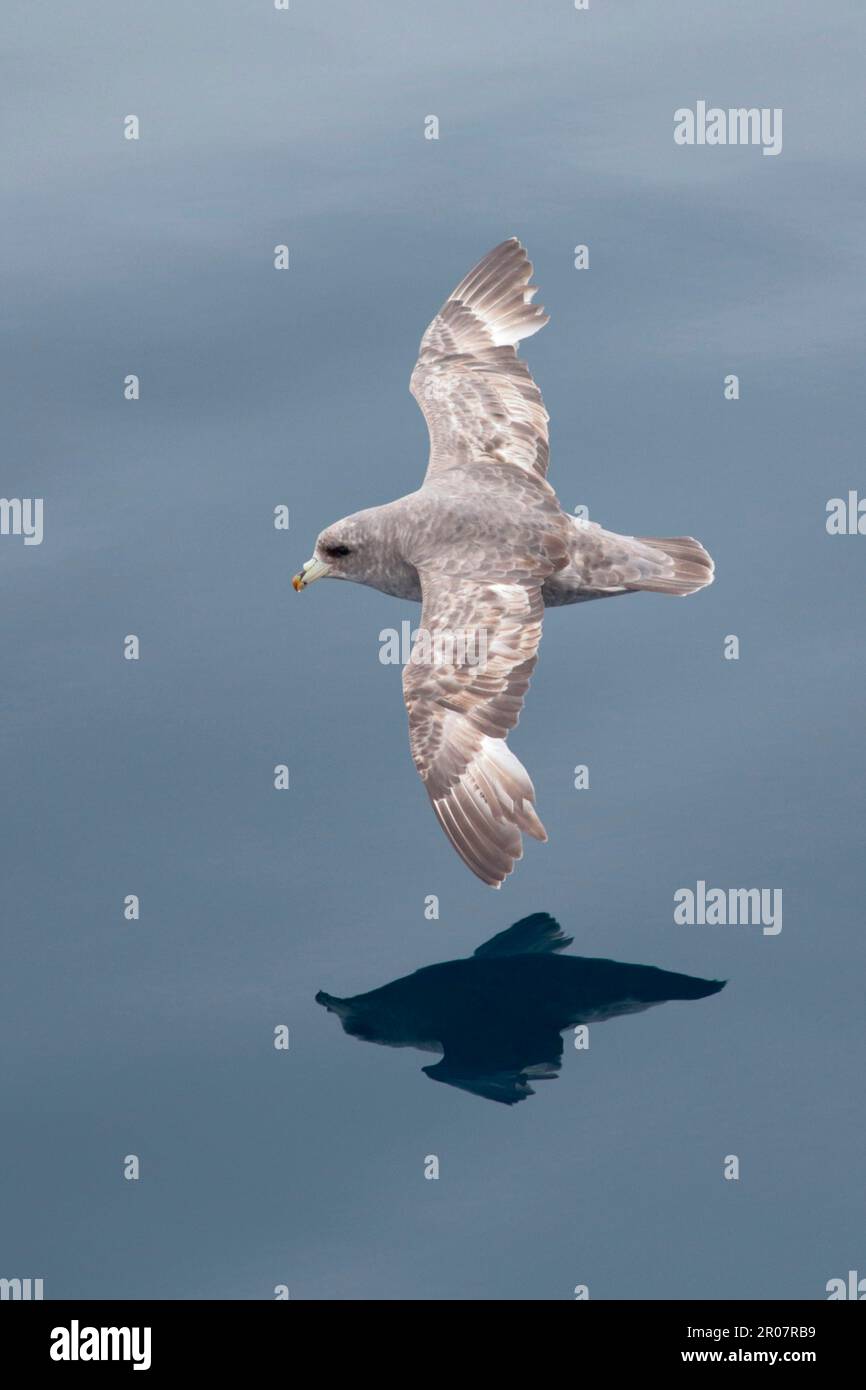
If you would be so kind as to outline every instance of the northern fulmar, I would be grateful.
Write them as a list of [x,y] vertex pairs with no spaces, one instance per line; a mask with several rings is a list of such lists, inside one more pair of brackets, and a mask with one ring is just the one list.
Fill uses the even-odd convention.
[[514,346],[549,322],[541,306],[533,305],[532,266],[521,243],[512,237],[490,251],[458,285],[425,331],[409,386],[424,415],[430,438],[429,463],[421,488],[397,500],[352,514],[321,531],[312,557],[292,581],[298,592],[319,578],[347,579],[422,605],[421,624],[402,677],[412,756],[443,830],[467,866],[485,883],[498,888],[522,854],[521,831],[541,841],[548,837],[536,813],[533,783],[505,740],[518,719],[537,658],[544,609],[635,591],[687,596],[713,581],[713,560],[692,537],[654,538],[621,535],[564,512],[546,478],[549,457],[548,418],[539,389]]

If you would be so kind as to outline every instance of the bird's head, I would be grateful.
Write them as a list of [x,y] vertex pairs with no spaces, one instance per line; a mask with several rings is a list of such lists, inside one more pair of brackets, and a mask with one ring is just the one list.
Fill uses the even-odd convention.
[[362,528],[356,517],[349,517],[330,525],[318,537],[313,555],[304,565],[301,571],[293,577],[292,583],[295,590],[299,592],[318,579],[327,577],[362,582],[366,567],[366,559]]
[[316,1002],[338,1016],[345,1032],[350,1035],[368,1041],[376,1041],[376,1031],[366,1019],[362,1000],[358,997],[350,998],[341,998],[330,995],[320,990],[315,997]]

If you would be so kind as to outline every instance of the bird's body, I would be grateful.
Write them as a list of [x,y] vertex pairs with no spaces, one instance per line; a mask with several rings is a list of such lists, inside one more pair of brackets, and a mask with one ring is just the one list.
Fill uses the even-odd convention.
[[[506,538],[515,530],[507,499],[500,505],[488,505],[476,516],[460,497],[432,486],[391,502],[353,515],[342,524],[355,523],[365,536],[366,560],[363,579],[353,580],[393,597],[420,603],[423,599],[421,576],[425,559],[441,533],[464,546],[467,563],[471,564],[472,551],[495,536]],[[567,563],[548,577],[541,586],[544,607],[558,607],[618,594],[651,589],[655,578],[659,592],[673,592],[659,556],[660,540],[621,536],[565,512],[558,528],[567,556]],[[682,583],[685,565],[692,562],[696,570],[687,577],[702,586],[711,567],[699,556],[706,553],[689,537],[665,539],[663,556],[680,547],[683,557],[675,583]],[[645,564],[645,582],[613,583],[620,576],[614,567],[627,561]],[[429,502],[435,503],[436,528],[431,530]]]
[[712,560],[691,536],[659,539],[620,535],[564,512],[546,478],[548,458],[547,416],[539,390],[514,346],[548,322],[541,309],[532,305],[531,266],[520,243],[513,238],[490,252],[455,290],[425,332],[410,386],[427,420],[432,450],[422,487],[390,503],[353,514],[320,533],[315,554],[293,582],[300,590],[319,577],[346,579],[422,605],[420,636],[403,676],[412,754],[440,824],[470,870],[497,888],[522,853],[521,832],[545,840],[529,775],[508,747],[505,738],[516,723],[537,657],[544,609],[640,590],[685,596],[712,581]]
[[[361,1027],[359,1036],[364,1036],[365,1020],[372,1031],[369,1040],[385,1045],[443,1052],[442,1036],[450,1030],[489,1039],[504,1029],[513,1033],[531,1015],[535,1026],[561,1031],[571,1026],[598,1022],[638,1012],[674,998],[696,998],[712,991],[708,982],[651,967],[627,965],[604,958],[520,954],[500,959],[470,957],[423,967],[408,976],[343,1002]],[[684,985],[696,993],[683,992]]]

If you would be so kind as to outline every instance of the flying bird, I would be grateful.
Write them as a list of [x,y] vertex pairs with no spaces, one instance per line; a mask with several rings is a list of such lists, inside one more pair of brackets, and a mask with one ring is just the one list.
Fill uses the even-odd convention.
[[713,562],[699,542],[689,536],[665,539],[620,535],[564,512],[548,482],[548,416],[539,390],[515,346],[549,322],[541,307],[533,305],[532,266],[521,243],[513,237],[489,252],[455,289],[425,331],[409,386],[425,417],[430,438],[429,462],[421,488],[397,500],[355,513],[325,528],[293,585],[299,592],[320,578],[350,580],[422,605],[421,623],[403,677],[411,753],[440,825],[465,864],[485,883],[498,888],[522,854],[522,833],[546,841],[530,777],[505,740],[517,722],[537,658],[544,609],[636,591],[686,596],[713,581]]
[[374,1043],[444,1053],[441,1062],[421,1068],[429,1078],[510,1106],[533,1094],[532,1081],[555,1079],[563,1058],[562,1030],[637,1012],[668,1001],[700,999],[719,992],[726,983],[607,959],[558,956],[572,941],[548,913],[537,913],[518,922],[479,947],[471,957],[428,966],[367,993],[342,999],[320,991],[315,1000],[339,1018],[346,1034]]

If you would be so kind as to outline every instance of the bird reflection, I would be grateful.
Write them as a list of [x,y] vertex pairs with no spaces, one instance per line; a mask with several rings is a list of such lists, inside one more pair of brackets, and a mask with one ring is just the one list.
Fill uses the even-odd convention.
[[315,1000],[340,1018],[344,1031],[354,1037],[384,1045],[443,1053],[442,1060],[422,1069],[432,1079],[510,1106],[535,1093],[530,1082],[555,1078],[562,1062],[562,1030],[637,1012],[668,1001],[698,999],[719,992],[726,983],[607,959],[558,955],[573,942],[548,913],[538,913],[521,920],[478,947],[471,957],[428,966],[367,993],[342,999],[320,991]]

